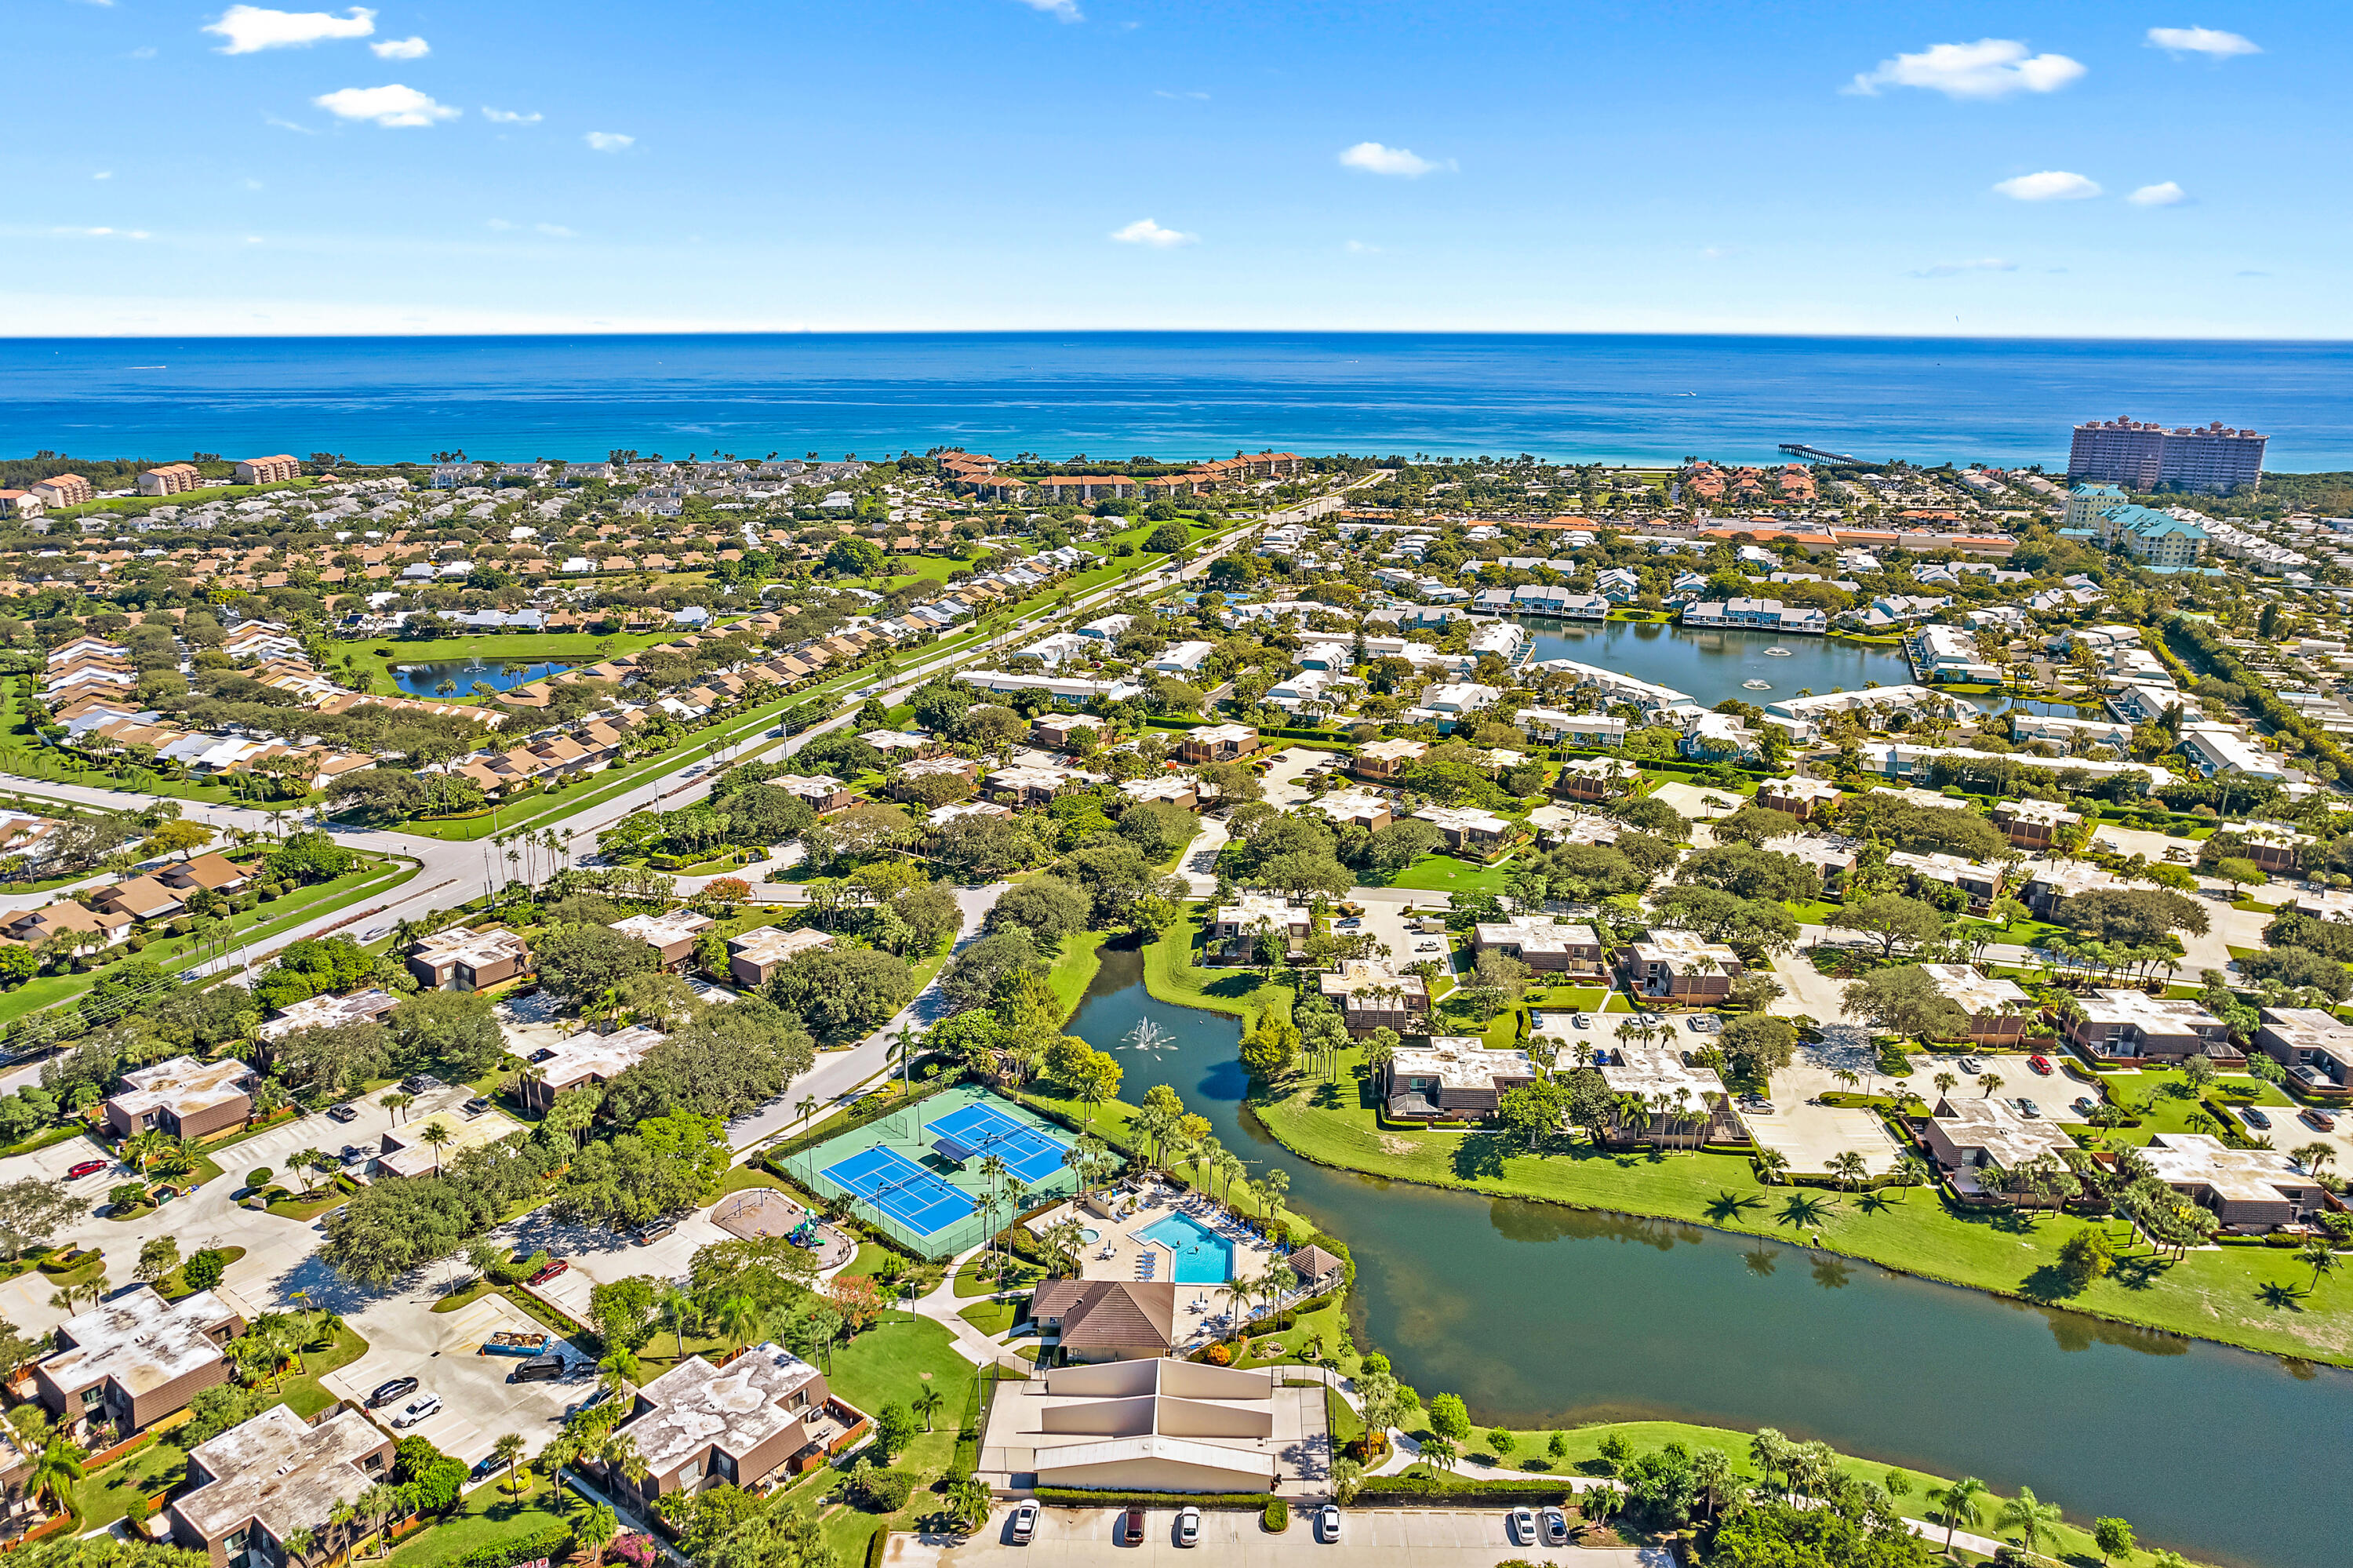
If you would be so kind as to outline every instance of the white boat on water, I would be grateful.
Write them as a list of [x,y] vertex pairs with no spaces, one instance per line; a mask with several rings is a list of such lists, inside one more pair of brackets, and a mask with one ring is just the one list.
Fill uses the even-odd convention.
[[1793,651],[1776,645],[1764,651],[1766,656],[1776,657],[1790,657],[1794,656]]
[[1758,680],[1750,680],[1743,683],[1744,688],[1752,691],[1768,691],[1773,689],[1772,683]]

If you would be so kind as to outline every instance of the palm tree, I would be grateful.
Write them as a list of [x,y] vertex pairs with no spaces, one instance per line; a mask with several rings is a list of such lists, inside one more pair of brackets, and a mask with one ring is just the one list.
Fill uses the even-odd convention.
[[657,1292],[656,1306],[669,1320],[673,1331],[678,1360],[683,1361],[683,1330],[686,1323],[695,1316],[696,1309],[692,1298],[672,1282],[664,1286]]
[[316,1534],[310,1529],[302,1528],[289,1532],[283,1543],[287,1557],[297,1565],[306,1564],[311,1554],[317,1547]]
[[944,1398],[936,1387],[927,1383],[911,1403],[911,1408],[924,1421],[924,1430],[928,1433],[934,1430],[934,1418],[945,1404]]
[[328,1520],[331,1530],[339,1544],[339,1549],[348,1548],[351,1528],[360,1515],[348,1499],[337,1499],[328,1511]]
[[712,1311],[712,1325],[737,1353],[744,1349],[749,1334],[757,1326],[759,1319],[758,1308],[750,1297],[739,1293],[728,1297],[718,1302]]
[[306,1198],[313,1192],[316,1185],[312,1172],[313,1162],[323,1159],[323,1152],[314,1147],[295,1151],[289,1159],[289,1167],[303,1171],[303,1191]]
[[1841,1150],[1830,1163],[1830,1171],[1836,1177],[1841,1191],[1851,1191],[1859,1186],[1868,1176],[1867,1169],[1862,1156],[1855,1150]]
[[1434,1436],[1421,1443],[1420,1457],[1424,1461],[1440,1471],[1451,1472],[1459,1462],[1460,1452],[1455,1444],[1446,1438]]
[[613,1432],[605,1437],[596,1456],[609,1474],[617,1470],[634,1487],[639,1487],[650,1473],[650,1469],[638,1449],[633,1436],[625,1432]]
[[454,1136],[449,1128],[443,1122],[429,1122],[419,1134],[420,1139],[435,1150],[435,1174],[439,1175],[441,1167],[440,1151],[443,1146],[451,1141]]
[[493,1463],[502,1465],[508,1471],[507,1491],[512,1496],[516,1490],[516,1468],[526,1449],[526,1442],[520,1434],[510,1433],[501,1436],[494,1445],[490,1456]]
[[2316,1178],[2321,1174],[2322,1167],[2336,1158],[2334,1147],[2327,1143],[2316,1140],[2289,1151],[2292,1158],[2307,1172]]
[[1899,1158],[1894,1171],[1894,1180],[1901,1188],[1907,1189],[1926,1185],[1931,1179],[1931,1171],[1926,1162],[1916,1154],[1907,1153]]
[[2015,1496],[2001,1504],[1997,1519],[1997,1530],[2017,1530],[2021,1543],[2029,1552],[2038,1552],[2041,1541],[2056,1528],[2063,1515],[2059,1504],[2041,1502],[2030,1487],[2021,1486]]
[[600,1387],[609,1393],[627,1393],[634,1390],[640,1381],[642,1371],[639,1360],[634,1352],[624,1345],[612,1345],[598,1364],[601,1375],[599,1380]]
[[1939,1094],[1947,1096],[1961,1082],[1958,1076],[1949,1072],[1939,1072],[1932,1080]]
[[1762,1475],[1767,1486],[1770,1489],[1774,1485],[1775,1476],[1787,1464],[1793,1450],[1788,1439],[1775,1428],[1763,1427],[1753,1436],[1748,1455]]
[[1788,1158],[1778,1150],[1762,1148],[1753,1159],[1761,1182],[1769,1185],[1778,1184],[1786,1174],[1789,1165]]
[[1730,1457],[1719,1449],[1703,1448],[1693,1457],[1693,1479],[1704,1499],[1708,1513],[1713,1516],[1718,1509],[1721,1497],[1729,1491],[1734,1478]]
[[83,1452],[63,1436],[55,1436],[36,1453],[33,1467],[25,1482],[26,1492],[59,1515],[70,1510],[73,1487],[84,1478]]
[[805,1128],[809,1118],[818,1107],[819,1102],[815,1096],[804,1096],[795,1107],[798,1118]]
[[1947,1525],[1947,1552],[1950,1553],[1954,1533],[1961,1523],[1978,1524],[1981,1518],[1981,1508],[1978,1499],[1988,1492],[1985,1483],[1974,1477],[1964,1477],[1947,1487],[1929,1493],[1929,1499],[1937,1509],[1937,1518]]
[[2327,1238],[2314,1237],[2306,1241],[2297,1253],[2298,1261],[2312,1267],[2314,1271],[2313,1288],[2316,1292],[2323,1275],[2337,1267],[2337,1259],[2331,1243]]
[[396,1123],[400,1118],[402,1113],[414,1105],[417,1097],[399,1091],[393,1091],[381,1096],[378,1101],[379,1105],[394,1114]]
[[1978,1075],[1976,1080],[1983,1092],[1984,1097],[1989,1098],[1993,1091],[2001,1086],[2003,1080],[1999,1074],[1989,1072]]

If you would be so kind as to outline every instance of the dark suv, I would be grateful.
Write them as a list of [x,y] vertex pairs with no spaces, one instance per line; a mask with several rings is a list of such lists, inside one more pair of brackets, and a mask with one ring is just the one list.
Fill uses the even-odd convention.
[[563,1376],[566,1369],[566,1358],[559,1353],[553,1352],[531,1358],[518,1364],[510,1374],[509,1383],[522,1383],[558,1380]]

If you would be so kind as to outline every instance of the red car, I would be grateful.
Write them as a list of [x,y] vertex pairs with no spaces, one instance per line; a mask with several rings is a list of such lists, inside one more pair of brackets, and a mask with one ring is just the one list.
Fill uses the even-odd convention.
[[2052,1065],[2045,1056],[2039,1054],[2030,1056],[2029,1065],[2037,1075],[2049,1075],[2053,1072]]
[[108,1169],[110,1162],[102,1160],[92,1160],[79,1163],[70,1168],[67,1173],[68,1179],[76,1180],[99,1173]]
[[559,1258],[554,1260],[529,1277],[528,1284],[539,1285],[554,1278],[568,1269],[568,1261]]

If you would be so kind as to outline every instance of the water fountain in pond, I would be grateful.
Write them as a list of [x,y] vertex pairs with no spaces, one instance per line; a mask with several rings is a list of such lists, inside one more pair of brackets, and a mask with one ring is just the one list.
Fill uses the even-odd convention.
[[1123,1038],[1123,1048],[1155,1054],[1176,1049],[1177,1043],[1173,1033],[1149,1019],[1144,1019]]

